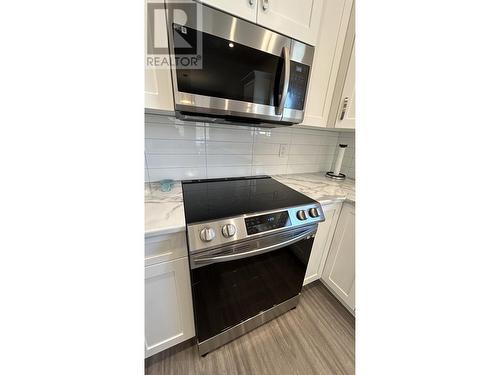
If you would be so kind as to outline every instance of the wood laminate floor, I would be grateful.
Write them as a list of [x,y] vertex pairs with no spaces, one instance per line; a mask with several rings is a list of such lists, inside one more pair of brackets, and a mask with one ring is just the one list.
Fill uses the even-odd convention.
[[204,357],[200,357],[193,339],[146,359],[146,375],[230,375],[239,374],[276,375],[343,374],[354,374],[354,347],[355,327],[354,318],[328,291],[319,281],[304,288],[298,307],[208,354]]

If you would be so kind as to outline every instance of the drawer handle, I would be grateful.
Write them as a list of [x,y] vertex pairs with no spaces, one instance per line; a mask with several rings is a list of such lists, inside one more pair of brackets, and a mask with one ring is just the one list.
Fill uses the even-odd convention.
[[254,4],[254,0],[250,0],[248,1],[251,6],[255,5]]
[[269,0],[263,0],[262,8],[265,12],[269,7]]

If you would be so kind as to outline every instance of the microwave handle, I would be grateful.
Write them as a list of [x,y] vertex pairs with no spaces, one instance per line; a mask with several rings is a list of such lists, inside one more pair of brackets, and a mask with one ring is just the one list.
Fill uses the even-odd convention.
[[283,46],[282,53],[283,56],[285,61],[285,74],[282,95],[281,93],[281,98],[278,109],[276,114],[278,115],[282,115],[287,97],[288,96],[288,92],[290,76],[290,55],[288,46]]

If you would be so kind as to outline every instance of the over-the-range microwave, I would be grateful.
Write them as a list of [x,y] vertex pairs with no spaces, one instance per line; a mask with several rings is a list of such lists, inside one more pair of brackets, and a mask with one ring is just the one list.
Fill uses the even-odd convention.
[[167,1],[166,6],[173,89],[176,117],[186,120],[249,125],[268,127],[301,123],[303,119],[308,85],[314,53],[314,47],[267,29],[263,27],[198,3],[195,17],[172,6]]

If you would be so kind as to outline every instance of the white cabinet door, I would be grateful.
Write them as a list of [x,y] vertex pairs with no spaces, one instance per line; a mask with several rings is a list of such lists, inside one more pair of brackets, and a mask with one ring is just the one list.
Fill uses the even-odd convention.
[[[160,8],[154,10],[154,16],[149,19],[155,22],[148,22],[147,12],[147,8],[145,8],[145,66],[145,85],[144,89],[145,99],[145,108],[157,110],[170,111],[174,111],[173,90],[170,67],[164,62],[168,55],[158,55],[148,54],[148,37],[151,38],[152,42],[156,48],[164,50],[168,48],[168,44],[166,18],[165,10]],[[145,1],[145,5],[151,2]]]
[[327,127],[340,60],[341,60],[343,47],[350,16],[353,0],[329,0],[324,3],[321,19],[321,24],[317,44],[315,48],[313,64],[310,76],[304,118],[301,126]]
[[324,0],[259,0],[259,5],[257,17],[257,23],[263,26],[293,38],[312,45],[316,45]]
[[328,127],[332,127],[346,129],[355,129],[355,16],[353,7],[350,14],[349,22],[343,47],[342,56],[338,68],[337,77],[335,82],[335,86],[328,123]]
[[173,261],[159,263],[145,268],[145,356],[148,357],[194,336],[195,334],[188,258],[184,257]]
[[348,68],[342,93],[339,113],[335,124],[335,128],[354,129],[355,127],[355,49],[353,45],[348,67]]
[[354,312],[355,306],[354,302],[355,282],[355,209],[354,205],[344,203],[340,215],[335,231],[329,252],[322,275],[322,280],[327,287],[349,308]]
[[339,215],[341,204],[331,204],[322,208],[325,216],[325,221],[319,224],[317,232],[314,241],[305,276],[303,286],[318,279],[321,277],[322,272],[334,232],[336,223]]
[[254,23],[258,22],[257,21],[257,6],[258,0],[200,0],[200,2],[208,5],[241,18],[248,20]]

